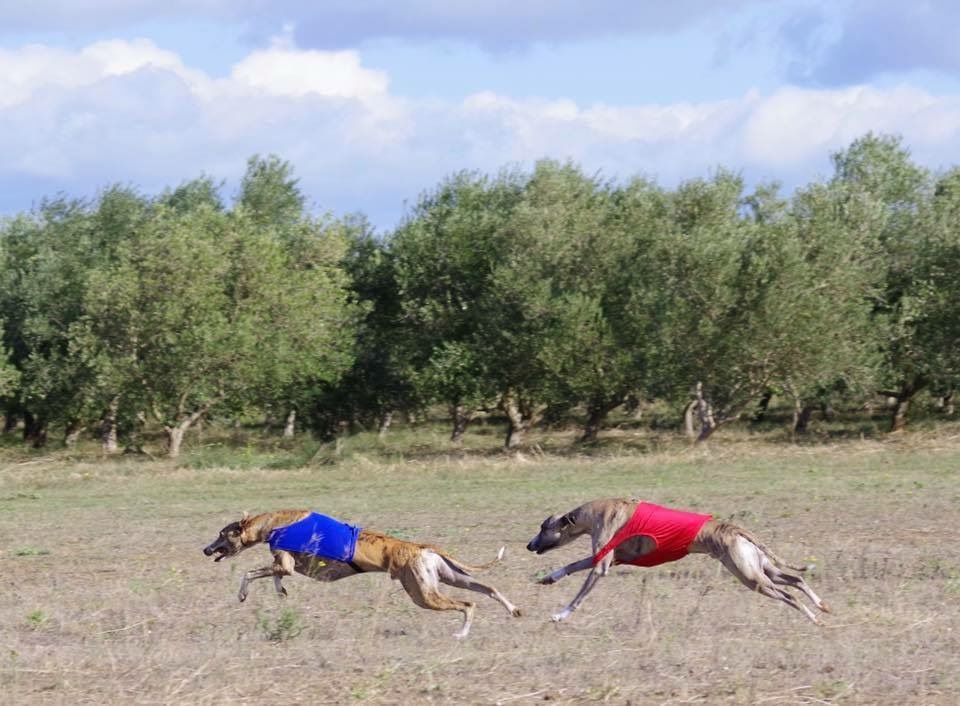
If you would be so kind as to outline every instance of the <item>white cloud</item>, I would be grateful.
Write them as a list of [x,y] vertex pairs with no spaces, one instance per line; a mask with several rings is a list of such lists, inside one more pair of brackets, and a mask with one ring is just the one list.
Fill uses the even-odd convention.
[[904,134],[907,144],[918,150],[925,150],[938,143],[946,148],[944,155],[953,160],[960,159],[960,96],[936,96],[912,87],[904,85],[888,89],[864,86],[835,90],[821,90],[785,88],[758,102],[744,126],[744,159],[777,168],[806,163],[841,147],[869,131]]
[[0,109],[9,108],[51,89],[76,90],[96,83],[107,77],[129,74],[142,69],[154,69],[171,73],[199,88],[206,80],[201,72],[187,69],[176,54],[159,48],[149,40],[141,39],[132,41],[113,40],[94,43],[77,52],[40,45],[32,45],[16,50],[0,50]]
[[312,94],[327,97],[368,99],[382,97],[387,93],[388,79],[384,72],[367,69],[361,66],[359,55],[354,51],[325,52],[308,50],[303,51],[281,46],[276,46],[271,49],[256,51],[234,66],[231,75],[233,80],[272,95],[296,97],[303,97]]
[[550,157],[577,160],[588,170],[622,178],[641,173],[657,176],[666,184],[701,175],[719,164],[746,171],[748,177],[779,178],[792,185],[811,179],[828,164],[828,155],[869,130],[900,133],[918,158],[935,167],[960,162],[960,97],[935,95],[909,86],[831,90],[785,88],[767,95],[754,92],[720,101],[650,105],[579,104],[571,100],[519,99],[490,92],[476,93],[461,101],[414,101],[391,94],[386,73],[366,66],[357,52],[304,51],[283,42],[243,58],[225,78],[215,78],[185,64],[177,55],[144,40],[100,42],[74,52],[35,45],[0,54],[0,210],[18,210],[57,190],[80,196],[114,181],[134,183],[151,193],[202,173],[236,180],[250,154],[273,152],[292,162],[310,199],[338,211],[364,210],[385,228],[396,223],[402,204],[452,171],[466,168],[493,171],[507,163]]

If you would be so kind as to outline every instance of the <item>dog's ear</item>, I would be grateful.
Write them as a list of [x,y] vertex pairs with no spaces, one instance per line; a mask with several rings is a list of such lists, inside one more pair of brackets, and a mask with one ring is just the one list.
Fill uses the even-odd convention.
[[250,518],[250,513],[246,510],[242,511],[242,516],[240,521],[240,525],[242,526],[246,524],[249,520]]
[[560,517],[559,524],[561,529],[577,524],[577,512],[578,511],[574,510]]

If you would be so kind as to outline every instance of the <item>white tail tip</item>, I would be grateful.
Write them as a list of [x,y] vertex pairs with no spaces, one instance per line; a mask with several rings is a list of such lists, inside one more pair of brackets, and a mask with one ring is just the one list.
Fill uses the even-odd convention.
[[505,551],[505,546],[501,546],[501,547],[498,552],[497,556],[497,560],[499,561],[503,558]]

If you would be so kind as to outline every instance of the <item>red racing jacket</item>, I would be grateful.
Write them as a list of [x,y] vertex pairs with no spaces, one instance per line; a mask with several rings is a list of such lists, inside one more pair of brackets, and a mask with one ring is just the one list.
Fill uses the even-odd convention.
[[687,555],[691,544],[702,527],[713,516],[671,509],[647,502],[640,502],[631,518],[593,557],[594,566],[624,541],[632,537],[643,535],[651,537],[655,544],[655,549],[651,552],[635,558],[628,562],[615,562],[649,567],[677,560]]

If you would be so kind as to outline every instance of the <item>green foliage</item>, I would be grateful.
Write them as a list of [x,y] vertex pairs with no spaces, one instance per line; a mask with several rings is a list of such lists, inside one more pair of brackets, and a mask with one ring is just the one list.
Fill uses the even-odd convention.
[[389,251],[401,305],[400,315],[406,334],[396,343],[404,348],[420,397],[443,402],[451,407],[464,406],[474,408],[494,403],[498,391],[486,365],[495,346],[481,334],[490,321],[493,280],[498,267],[510,258],[512,234],[505,226],[523,191],[517,173],[503,172],[495,180],[469,173],[458,173],[441,184],[436,191],[424,195],[405,224],[394,234]]
[[303,632],[303,620],[299,612],[292,608],[282,608],[276,616],[271,616],[264,612],[258,613],[257,625],[267,641],[282,642],[294,639]]
[[25,547],[14,550],[13,555],[18,557],[41,556],[49,555],[50,551],[46,549],[41,549],[30,547]]
[[4,349],[0,349],[0,398],[7,397],[13,394],[17,389],[20,377],[20,373],[10,360],[8,352]]
[[122,433],[159,425],[174,453],[184,433],[202,419],[286,418],[290,410],[323,438],[440,403],[456,413],[457,429],[479,413],[500,410],[509,418],[508,444],[548,408],[585,414],[584,440],[594,437],[606,415],[625,400],[653,400],[678,412],[697,388],[720,421],[734,418],[771,391],[788,396],[799,409],[842,395],[861,403],[879,390],[906,403],[922,388],[949,396],[960,384],[960,225],[960,170],[934,175],[914,164],[899,137],[867,134],[833,156],[834,176],[783,197],[775,183],[746,189],[741,176],[723,169],[668,190],[643,177],[619,184],[586,174],[575,164],[543,160],[530,171],[457,172],[423,195],[394,233],[380,238],[361,216],[312,216],[289,163],[275,156],[250,158],[235,204],[223,201],[220,184],[204,175],[150,199],[127,187],[109,187],[90,202],[59,197],[0,223],[0,397],[8,427],[22,420],[25,434],[40,445],[49,429],[94,429],[116,418]]
[[[286,164],[272,158],[251,160],[240,203],[233,211],[225,211],[213,182],[202,178],[150,201],[126,189],[105,190],[95,205],[61,200],[44,203],[37,213],[16,218],[4,228],[2,310],[7,317],[4,340],[21,375],[16,403],[43,422],[86,423],[97,420],[115,402],[129,427],[147,411],[171,434],[171,451],[175,452],[174,435],[212,413],[236,413],[248,407],[291,403],[292,390],[306,380],[334,381],[352,362],[357,307],[348,301],[347,278],[340,265],[347,243],[336,227],[292,211],[304,204]],[[0,381],[8,388],[13,379],[0,367]]]
[[29,627],[35,630],[41,628],[48,622],[49,618],[44,611],[38,609],[31,612],[26,616],[26,621]]

